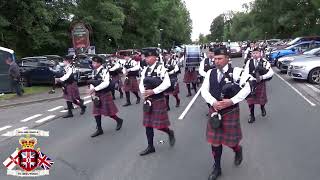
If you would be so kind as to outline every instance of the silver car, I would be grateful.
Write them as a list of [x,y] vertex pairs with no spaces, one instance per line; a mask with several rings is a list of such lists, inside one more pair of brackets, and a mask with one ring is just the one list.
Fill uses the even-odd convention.
[[315,48],[307,51],[302,54],[296,55],[291,55],[279,58],[277,64],[278,69],[282,72],[286,73],[289,66],[291,62],[295,60],[296,59],[307,59],[311,56],[312,57],[319,54],[320,56],[320,46],[319,48]]
[[307,80],[311,83],[316,84],[320,84],[320,54],[317,55],[309,56],[305,58],[300,59],[296,59],[290,63],[290,65],[288,69],[287,74],[291,77],[295,79],[300,79]]

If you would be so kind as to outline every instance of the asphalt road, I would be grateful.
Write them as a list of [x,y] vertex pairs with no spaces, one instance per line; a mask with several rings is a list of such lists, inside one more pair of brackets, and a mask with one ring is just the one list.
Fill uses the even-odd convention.
[[[142,158],[137,154],[147,146],[144,127],[142,125],[142,105],[135,105],[125,108],[120,105],[126,103],[118,98],[115,102],[120,110],[119,116],[125,120],[124,125],[120,132],[115,131],[116,123],[108,118],[103,118],[103,127],[105,134],[96,138],[89,137],[95,130],[95,123],[91,113],[93,104],[86,98],[88,104],[87,114],[80,116],[78,110],[74,110],[75,117],[71,119],[61,119],[63,107],[52,109],[61,106],[65,106],[64,100],[60,100],[10,108],[11,109],[0,109],[0,135],[11,130],[24,127],[50,131],[50,136],[38,138],[37,146],[55,162],[50,171],[50,175],[39,178],[24,178],[28,179],[43,179],[54,180],[58,179],[79,180],[162,180],[206,180],[211,170],[212,158],[209,146],[206,142],[205,136],[207,107],[200,95],[182,120],[177,119],[188,105],[192,98],[186,98],[186,88],[182,82],[180,86],[182,100],[180,108],[175,108],[173,99],[171,97],[171,109],[169,113],[172,127],[175,131],[177,142],[174,148],[169,147],[167,136],[160,132],[155,131],[156,153]],[[319,150],[320,146],[317,140],[320,135],[320,102],[319,93],[316,86],[308,85],[304,82],[291,80],[280,74],[274,77],[267,87],[269,100],[266,117],[261,117],[259,110],[256,110],[257,123],[251,124],[247,123],[249,112],[246,102],[241,102],[241,122],[243,133],[244,162],[240,167],[233,167],[233,153],[229,148],[224,148],[222,161],[223,175],[220,179],[227,180],[235,179],[242,180],[312,180],[320,178],[319,172],[320,162]],[[19,145],[17,137],[10,138],[0,137],[0,162],[4,161]],[[0,168],[0,180],[22,179],[17,177],[7,176],[5,167],[1,163]],[[238,58],[233,60],[233,65],[242,65],[243,60]]]

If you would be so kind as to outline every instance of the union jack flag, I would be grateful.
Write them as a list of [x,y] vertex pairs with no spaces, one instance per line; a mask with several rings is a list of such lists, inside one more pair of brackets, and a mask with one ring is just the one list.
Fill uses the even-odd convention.
[[39,151],[38,163],[38,167],[40,167],[45,170],[49,170],[51,167],[53,163],[54,165],[54,161],[53,161],[47,156],[41,152]]

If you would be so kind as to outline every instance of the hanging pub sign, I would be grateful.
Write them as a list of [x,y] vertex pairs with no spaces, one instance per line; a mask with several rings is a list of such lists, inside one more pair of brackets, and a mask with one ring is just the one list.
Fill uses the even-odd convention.
[[88,48],[90,45],[90,33],[88,29],[84,23],[80,22],[76,22],[71,25],[71,32],[73,47],[76,51],[78,53],[85,53],[85,52]]

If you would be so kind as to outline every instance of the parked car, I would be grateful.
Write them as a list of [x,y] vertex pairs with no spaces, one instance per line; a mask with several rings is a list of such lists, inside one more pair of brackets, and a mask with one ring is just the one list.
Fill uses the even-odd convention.
[[85,54],[81,54],[77,55],[74,62],[75,70],[77,74],[77,80],[79,84],[85,83],[92,78],[92,56],[89,56]]
[[55,63],[47,59],[47,57],[43,56],[37,56],[35,57],[26,57],[21,59],[20,69],[22,80],[26,87],[27,86],[31,86],[34,84],[52,84],[54,76],[54,72],[50,71],[50,67],[54,67]]
[[231,42],[230,45],[230,56],[233,57],[242,57],[242,51],[240,46],[239,43],[235,42]]
[[302,54],[296,55],[291,55],[283,57],[278,59],[277,66],[280,71],[280,72],[284,72],[286,73],[289,66],[291,62],[295,60],[296,59],[303,59],[307,58],[311,56],[311,57],[315,55],[320,55],[320,46],[319,48],[315,48],[307,51]]
[[271,52],[268,59],[271,64],[276,65],[279,58],[290,55],[294,55],[301,54],[307,50],[311,48],[313,48],[320,47],[320,41],[308,41],[304,42],[301,42],[301,43],[290,46],[283,49]]
[[310,56],[305,58],[299,59],[297,59],[291,62],[287,73],[291,78],[296,79],[300,79],[307,80],[311,83],[316,84],[320,84],[320,55],[313,55],[315,56]]

